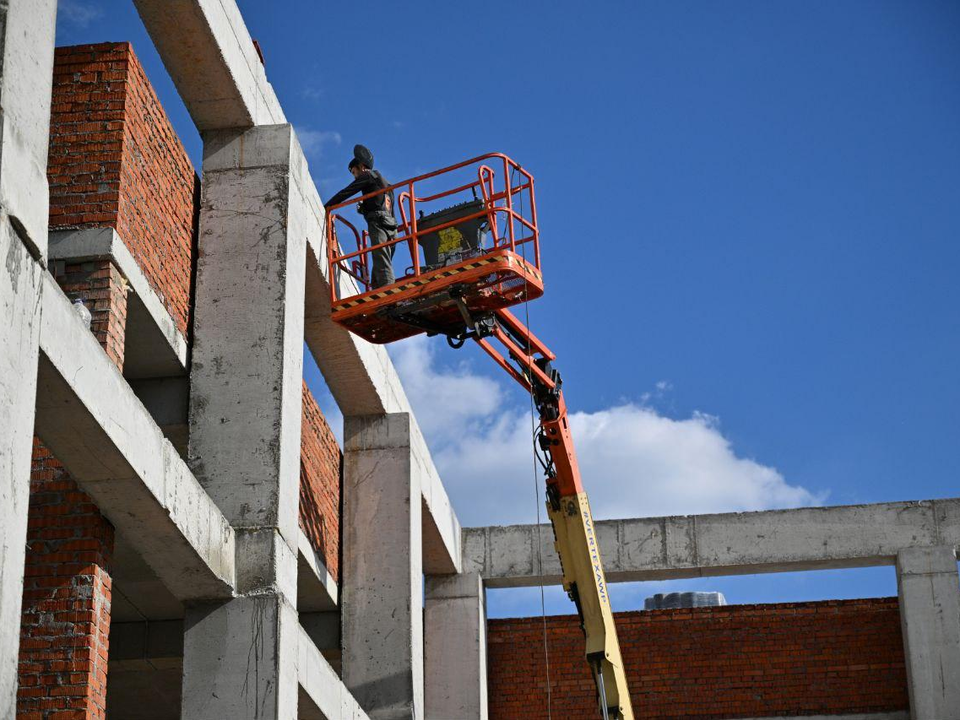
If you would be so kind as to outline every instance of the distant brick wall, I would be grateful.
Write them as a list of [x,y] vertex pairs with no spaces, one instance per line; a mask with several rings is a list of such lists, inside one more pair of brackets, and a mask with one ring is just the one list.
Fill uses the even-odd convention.
[[48,174],[50,185],[50,228],[114,227],[184,335],[189,327],[191,277],[194,254],[195,220],[199,205],[199,182],[187,155],[129,43],[104,44],[57,48],[55,58]]
[[340,499],[342,454],[331,430],[305,382],[303,386],[299,519],[300,525],[313,547],[324,560],[327,569],[335,580],[339,580],[340,514]]
[[[762,605],[618,613],[616,619],[637,718],[696,718],[700,720],[749,717],[884,712],[909,709],[897,598]],[[488,625],[490,718],[547,718],[541,618],[491,620]],[[595,717],[594,687],[583,657],[583,635],[573,615],[547,618],[553,717],[578,718]]]

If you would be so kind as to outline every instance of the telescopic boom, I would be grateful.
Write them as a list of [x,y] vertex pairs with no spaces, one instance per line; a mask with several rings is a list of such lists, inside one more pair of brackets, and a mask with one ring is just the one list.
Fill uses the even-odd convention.
[[634,717],[606,583],[598,540],[586,492],[582,485],[559,374],[551,365],[555,357],[509,310],[503,309],[473,322],[473,328],[462,337],[474,339],[496,362],[533,395],[540,420],[537,438],[546,479],[547,509],[555,535],[555,545],[563,571],[563,586],[576,606],[586,641],[586,657],[597,687],[600,712],[604,719],[630,720]]

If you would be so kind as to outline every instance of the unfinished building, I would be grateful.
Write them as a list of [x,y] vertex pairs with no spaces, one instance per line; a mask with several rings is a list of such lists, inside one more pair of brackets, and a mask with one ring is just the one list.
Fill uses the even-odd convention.
[[[323,207],[295,133],[283,113],[234,0],[133,0],[203,140],[203,165],[198,178],[134,53],[126,43],[54,49],[55,0],[8,0],[0,4],[0,494],[0,717],[29,719],[462,718],[595,717],[596,710],[575,616],[548,618],[549,690],[541,618],[486,620],[485,589],[559,583],[561,574],[548,526],[461,528],[388,354],[331,323]],[[808,718],[960,720],[960,499],[735,514],[600,521],[597,526],[610,583],[884,565],[897,571],[899,598],[621,613],[617,618],[635,709],[642,718]],[[316,362],[345,418],[342,452],[303,379],[304,347]],[[80,299],[92,315],[88,323],[71,302]]]

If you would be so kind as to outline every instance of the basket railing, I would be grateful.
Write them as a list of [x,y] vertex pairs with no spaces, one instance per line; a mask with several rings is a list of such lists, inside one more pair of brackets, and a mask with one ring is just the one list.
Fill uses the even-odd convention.
[[[520,254],[531,265],[540,269],[539,235],[537,226],[533,175],[502,153],[489,153],[451,166],[390,185],[382,189],[331,207],[327,215],[327,248],[332,303],[344,299],[345,288],[355,285],[358,294],[374,291],[371,275],[372,254],[375,250],[392,246],[406,246],[412,263],[403,275],[398,273],[397,282],[405,282],[422,275],[425,270],[421,257],[420,240],[428,233],[436,233],[464,222],[480,218],[486,219],[488,239],[478,253],[485,254],[505,250]],[[368,231],[351,222],[338,212],[342,208],[395,191],[399,215],[396,238],[372,246]],[[417,226],[424,209],[441,210],[440,201],[454,201],[459,197],[482,201],[482,207],[474,212],[457,216],[449,221],[424,228]],[[428,185],[440,185],[436,192],[417,194]],[[356,249],[345,251],[341,235]],[[344,275],[354,278],[355,283],[340,283]],[[445,182],[457,182],[453,187],[442,187]]]

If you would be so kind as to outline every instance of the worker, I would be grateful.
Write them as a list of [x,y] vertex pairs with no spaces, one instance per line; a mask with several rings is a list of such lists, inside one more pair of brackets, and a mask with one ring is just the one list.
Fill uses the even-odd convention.
[[[358,213],[364,216],[367,223],[373,259],[372,279],[372,287],[377,288],[392,284],[395,280],[392,261],[396,245],[375,247],[396,238],[398,225],[394,211],[394,194],[391,190],[358,203]],[[354,181],[330,198],[325,205],[326,210],[357,194],[364,195],[386,188],[389,184],[378,171],[374,169],[374,158],[372,152],[361,144],[354,147],[354,156],[347,168],[354,177]]]

